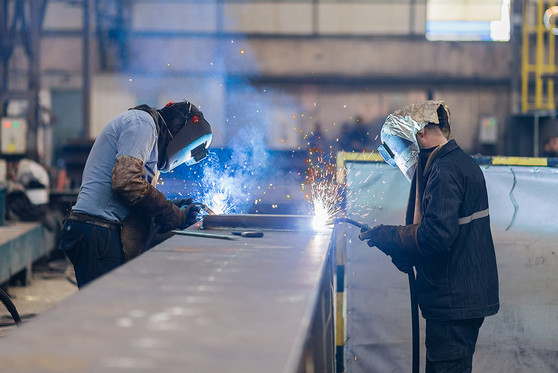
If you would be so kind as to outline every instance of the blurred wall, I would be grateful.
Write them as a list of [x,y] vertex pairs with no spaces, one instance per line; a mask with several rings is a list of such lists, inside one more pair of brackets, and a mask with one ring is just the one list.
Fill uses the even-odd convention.
[[[485,42],[432,42],[425,39],[426,0],[367,1],[348,3],[335,1],[301,2],[175,1],[124,1],[119,23],[100,23],[92,57],[93,71],[91,128],[89,136],[94,137],[111,117],[135,104],[163,105],[170,99],[187,98],[201,107],[214,125],[216,145],[225,147],[241,126],[261,126],[269,148],[296,148],[304,145],[304,138],[319,121],[329,142],[336,143],[342,123],[353,124],[358,116],[368,124],[385,117],[390,111],[420,99],[430,98],[446,100],[452,112],[455,137],[464,149],[472,153],[504,153],[506,149],[506,125],[510,111],[511,43]],[[74,2],[50,1],[47,8],[42,41],[42,84],[49,89],[65,89],[81,86],[82,7]],[[478,143],[479,121],[485,116],[495,117],[498,127],[498,143],[489,150]],[[114,1],[100,1],[103,19],[115,18]],[[375,136],[376,128],[370,124],[371,136]]]

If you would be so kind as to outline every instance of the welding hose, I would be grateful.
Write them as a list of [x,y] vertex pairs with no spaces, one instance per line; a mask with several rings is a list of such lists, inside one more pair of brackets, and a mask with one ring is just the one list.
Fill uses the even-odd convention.
[[355,220],[349,218],[343,217],[339,217],[341,218],[335,218],[334,221],[335,223],[340,222],[345,222],[353,225],[359,228],[367,227],[367,225],[359,222]]
[[[410,299],[412,330],[412,373],[419,373],[420,363],[420,334],[419,327],[418,302],[416,292],[416,276],[413,267],[407,272],[409,284]],[[368,226],[355,220],[348,218],[343,217],[334,219],[334,223],[341,222],[345,222],[362,229],[363,227],[368,228]]]
[[0,289],[0,299],[6,308],[10,313],[16,325],[19,326],[19,325],[22,321],[18,312],[15,306],[11,300],[9,296],[4,290]]

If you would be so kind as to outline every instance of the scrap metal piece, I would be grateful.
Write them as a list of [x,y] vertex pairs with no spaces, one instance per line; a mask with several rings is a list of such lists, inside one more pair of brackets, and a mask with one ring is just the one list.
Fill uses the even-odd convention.
[[275,230],[304,231],[315,232],[313,225],[313,216],[299,215],[283,215],[261,214],[227,214],[223,215],[208,215],[203,217],[202,222],[202,229],[235,229],[244,231],[253,230]]
[[235,235],[244,237],[259,238],[263,237],[264,233],[260,231],[233,231],[232,234]]

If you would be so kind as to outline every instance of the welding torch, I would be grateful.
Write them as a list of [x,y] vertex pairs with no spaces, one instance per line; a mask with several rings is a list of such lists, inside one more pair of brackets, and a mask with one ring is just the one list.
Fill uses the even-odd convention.
[[193,205],[198,206],[203,210],[209,214],[207,215],[215,215],[215,212],[211,209],[205,204],[198,202],[194,202]]
[[332,221],[334,221],[334,223],[341,222],[343,222],[351,224],[361,229],[362,230],[367,230],[371,228],[366,224],[362,223],[361,223],[355,220],[349,218],[343,217],[339,217],[341,218],[336,218]]
[[[170,200],[173,204],[180,208],[181,208],[186,205],[190,205],[199,206],[199,207],[210,215],[215,215],[214,211],[207,206],[206,204],[199,202],[194,202],[192,197],[188,199],[176,199]],[[189,203],[188,204],[189,201],[193,201]]]

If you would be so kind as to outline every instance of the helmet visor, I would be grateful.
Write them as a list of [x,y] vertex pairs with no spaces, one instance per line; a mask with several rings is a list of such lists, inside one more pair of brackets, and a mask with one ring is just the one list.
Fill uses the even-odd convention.
[[403,117],[389,114],[381,130],[380,136],[382,144],[378,147],[378,151],[385,161],[393,167],[398,167],[408,180],[411,181],[417,165],[419,149],[416,139],[416,133],[426,126],[413,120],[407,116]]
[[207,155],[207,150],[212,140],[212,133],[210,125],[203,117],[202,113],[198,112],[188,119],[185,124],[169,143],[166,150],[166,159],[165,166],[159,171],[164,172],[168,172],[182,164],[189,166],[194,164],[204,159]]

